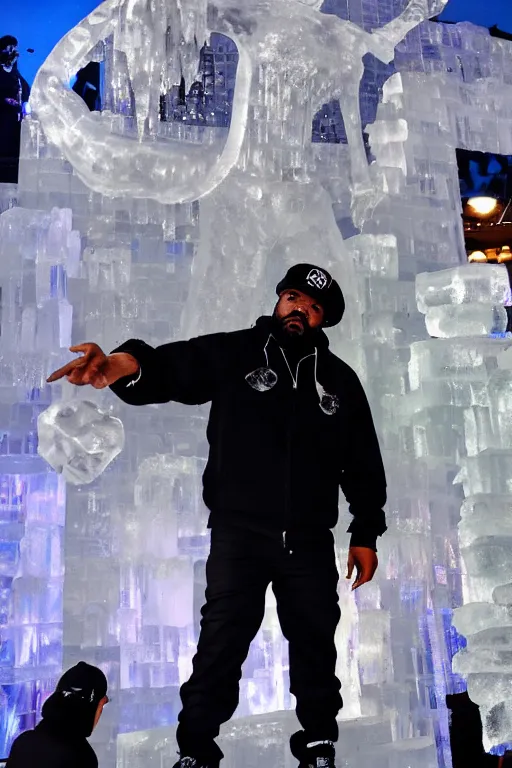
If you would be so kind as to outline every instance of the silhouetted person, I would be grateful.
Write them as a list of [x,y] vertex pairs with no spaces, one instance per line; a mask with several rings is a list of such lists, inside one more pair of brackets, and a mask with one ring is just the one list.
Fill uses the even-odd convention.
[[100,73],[100,64],[97,62],[90,62],[82,69],[77,73],[76,80],[72,89],[84,100],[90,111],[101,111]]
[[101,670],[84,662],[79,662],[62,676],[55,691],[43,705],[41,721],[34,730],[24,732],[14,741],[7,763],[7,768],[98,768],[98,762],[95,752],[87,740],[96,726],[101,716],[104,705],[108,702],[106,677]]
[[18,42],[15,37],[8,35],[0,38],[0,183],[17,183],[20,149],[21,123],[23,115],[26,110],[30,94],[29,85],[19,72],[17,65],[19,54],[17,48]]
[[483,744],[483,730],[479,707],[469,697],[467,691],[459,694],[453,694],[446,697],[447,706],[451,713],[450,720],[450,741],[452,756],[452,768],[512,768],[512,754],[507,754],[502,757],[486,753]]

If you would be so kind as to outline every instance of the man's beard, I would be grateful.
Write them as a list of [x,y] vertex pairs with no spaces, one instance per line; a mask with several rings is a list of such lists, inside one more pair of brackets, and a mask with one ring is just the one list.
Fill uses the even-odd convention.
[[[316,328],[312,329],[307,320],[300,312],[293,311],[280,320],[274,312],[273,319],[273,333],[280,345],[290,350],[297,350],[297,352],[314,347],[316,337],[320,329]],[[291,328],[287,321],[291,318],[296,318],[302,328],[302,332]]]

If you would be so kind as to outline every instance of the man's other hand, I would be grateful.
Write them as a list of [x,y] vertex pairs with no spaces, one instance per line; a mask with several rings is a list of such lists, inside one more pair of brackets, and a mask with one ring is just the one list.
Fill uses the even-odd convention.
[[347,579],[351,579],[355,567],[356,570],[356,579],[351,587],[353,591],[363,584],[371,581],[378,567],[378,560],[376,552],[370,548],[362,547],[350,547],[347,564]]

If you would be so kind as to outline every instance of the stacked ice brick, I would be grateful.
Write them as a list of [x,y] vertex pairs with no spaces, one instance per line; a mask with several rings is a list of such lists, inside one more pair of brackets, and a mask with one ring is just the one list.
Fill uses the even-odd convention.
[[[456,498],[450,490],[450,479],[463,484],[466,500],[463,505],[460,543],[464,565],[463,598],[466,605],[455,612],[455,627],[464,636],[486,636],[492,624],[493,606],[471,605],[475,601],[491,601],[492,587],[502,583],[500,577],[505,561],[503,553],[494,550],[496,561],[493,567],[485,547],[489,541],[483,537],[477,541],[478,531],[488,531],[485,497],[479,497],[475,483],[506,482],[502,465],[496,470],[493,465],[502,459],[500,425],[509,422],[502,412],[503,398],[499,396],[503,373],[499,367],[504,351],[510,347],[510,339],[489,339],[492,333],[503,334],[507,321],[503,303],[509,291],[508,275],[503,266],[467,265],[456,268],[417,275],[416,286],[418,305],[433,339],[412,343],[409,365],[410,392],[397,399],[389,398],[390,414],[398,426],[398,432],[418,462],[424,464],[429,479],[428,498],[433,549],[430,554],[433,568],[430,601],[439,618],[442,613],[444,588],[453,580],[458,546],[452,535],[447,541],[441,514],[453,523],[457,518]],[[501,681],[493,689],[488,676],[475,683],[470,675],[470,693],[479,704],[499,703],[499,684],[503,685],[503,671],[497,663],[494,669]],[[454,669],[463,674],[486,669],[484,660],[472,651],[473,640],[469,637],[469,648],[456,657]],[[497,535],[510,524],[501,505],[493,514],[502,521],[495,530]],[[449,657],[441,653],[437,674],[441,676]],[[457,690],[457,682],[454,678],[446,690]],[[505,732],[494,729],[493,738],[506,736]],[[440,547],[452,548],[444,559]],[[463,471],[456,476],[456,465],[463,465]],[[449,568],[440,565],[447,556]],[[482,575],[488,588],[482,590]]]
[[[460,277],[454,280],[452,297],[446,290],[452,280],[431,274],[433,269],[448,268],[465,258],[460,219],[460,201],[454,151],[456,147],[506,153],[512,151],[511,129],[510,43],[492,40],[486,31],[465,24],[452,27],[428,24],[414,31],[396,53],[397,73],[385,85],[375,124],[369,127],[372,150],[383,173],[388,194],[364,229],[375,233],[385,227],[397,235],[400,279],[408,319],[393,323],[398,350],[393,367],[385,366],[396,375],[396,384],[386,390],[407,394],[403,399],[386,396],[382,430],[385,443],[393,450],[389,456],[391,511],[395,510],[404,546],[410,544],[405,530],[423,530],[420,547],[412,562],[424,563],[424,570],[416,565],[416,573],[422,572],[427,649],[424,659],[430,668],[432,686],[427,687],[440,716],[437,742],[446,755],[446,722],[442,707],[444,692],[458,690],[463,683],[450,674],[450,659],[463,642],[450,627],[451,608],[464,602],[459,561],[459,544],[456,529],[460,504],[459,485],[449,489],[458,471],[458,458],[482,446],[489,385],[484,366],[494,367],[503,342],[484,338],[484,333],[505,328],[503,310],[496,307],[501,290],[497,284],[479,287],[470,311],[464,306],[480,280],[474,271],[475,285]],[[414,286],[407,280],[424,271],[418,290],[426,296],[428,285],[435,301],[421,304],[430,334],[441,338],[437,341],[414,343],[424,337],[424,321],[411,306]],[[465,390],[452,382],[481,366],[475,377],[485,381],[483,402],[478,401],[474,386]],[[483,334],[468,347],[467,341],[442,339],[448,334]],[[486,99],[490,97],[494,112],[480,109]],[[381,380],[372,391],[383,393]],[[427,78],[419,72],[432,72]]]
[[44,382],[46,371],[59,360],[60,350],[70,344],[72,308],[67,299],[67,279],[77,267],[80,254],[80,238],[71,230],[71,211],[37,211],[11,207],[0,215],[0,282],[2,293],[2,320],[0,340],[0,693],[2,708],[1,755],[7,755],[12,738],[20,731],[34,726],[42,704],[54,686],[62,666],[62,643],[64,564],[63,546],[66,496],[64,483],[37,454],[37,418],[50,404],[51,392]]
[[[462,483],[465,499],[460,512],[459,536],[463,565],[463,587],[464,605],[455,611],[454,626],[467,638],[467,647],[454,658],[454,669],[467,679],[470,696],[481,708],[487,747],[510,743],[512,739],[512,710],[509,697],[510,667],[508,660],[511,638],[510,608],[512,604],[511,533],[512,529],[511,464],[512,455],[511,408],[512,366],[511,361],[512,341],[508,338],[501,341],[458,339],[458,363],[457,377],[454,381],[461,401],[464,397],[464,431],[466,452],[461,455],[461,470],[455,482]],[[477,270],[488,280],[487,291],[483,281],[477,278],[466,290],[466,297],[473,295],[474,316],[459,331],[469,331],[481,310],[483,320],[485,310],[483,304],[478,305],[477,300],[487,297],[487,312],[493,299],[497,301],[508,289],[508,280],[503,267],[487,267],[487,276],[480,265]],[[507,321],[501,317],[501,329]]]

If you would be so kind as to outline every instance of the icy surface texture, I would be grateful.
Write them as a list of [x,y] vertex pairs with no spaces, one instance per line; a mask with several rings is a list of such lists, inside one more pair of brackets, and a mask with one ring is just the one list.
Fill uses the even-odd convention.
[[89,484],[98,477],[122,450],[124,443],[124,432],[122,422],[118,419],[100,411],[95,404],[87,401],[62,401],[53,404],[38,416],[38,452],[56,472],[62,473],[67,482],[77,485]]
[[12,207],[19,195],[0,187],[0,200],[9,200],[0,218],[0,281],[2,306],[0,332],[0,706],[2,713],[0,735],[0,755],[8,755],[11,741],[19,731],[32,727],[62,668],[62,639],[64,560],[65,484],[37,454],[37,420],[40,413],[50,405],[51,391],[43,382],[60,357],[62,346],[67,347],[71,340],[72,308],[67,299],[67,275],[80,260],[80,240],[71,228],[71,212],[52,210],[46,212]]
[[[299,148],[307,120],[310,130],[311,110],[318,110],[327,98],[339,98],[351,147],[353,183],[365,197],[370,193],[370,179],[363,141],[359,104],[359,89],[364,70],[363,57],[370,53],[387,64],[393,60],[395,48],[418,23],[442,10],[448,0],[410,0],[401,15],[371,33],[337,16],[320,13],[322,0],[246,0],[235,8],[230,0],[214,0],[207,5],[206,0],[192,0],[188,3],[171,0],[107,0],[60,41],[39,71],[33,88],[31,102],[49,139],[57,145],[89,187],[104,194],[152,198],[167,204],[192,201],[212,192],[240,162],[249,116],[256,107],[266,110],[265,123],[290,124],[288,141],[295,139]],[[227,35],[237,44],[239,58],[231,126],[224,146],[157,140],[161,92],[184,79],[190,84],[197,76],[197,42],[206,39],[206,29]],[[118,135],[110,130],[110,114],[90,114],[82,100],[68,87],[69,73],[78,71],[86,63],[94,46],[112,35],[119,70],[124,64],[124,78],[135,106],[134,135]],[[261,92],[261,78],[265,83],[265,94]],[[287,118],[297,108],[293,121]]]
[[[396,47],[393,69],[367,55],[360,93],[355,86],[362,71],[359,26],[369,33],[403,14],[405,1],[327,0],[318,16],[320,30],[331,20],[333,36],[321,48],[306,35],[316,9],[276,3],[263,22],[257,4],[241,3],[230,32],[223,7],[208,18],[207,29],[218,30],[192,64],[190,29],[183,34],[183,65],[188,95],[183,104],[173,73],[165,97],[171,119],[156,126],[151,100],[134,110],[137,69],[117,27],[90,55],[104,61],[107,111],[91,116],[62,88],[61,62],[86,59],[91,19],[75,52],[50,58],[36,93],[47,130],[36,115],[24,124],[19,199],[25,210],[2,239],[2,320],[19,329],[25,305],[27,348],[34,349],[33,312],[55,313],[52,301],[66,297],[72,309],[71,342],[98,341],[107,351],[131,336],[157,344],[199,333],[240,327],[273,306],[275,284],[290,262],[309,259],[333,268],[349,299],[346,320],[330,333],[333,349],[358,369],[370,397],[389,475],[388,532],[379,543],[380,568],[375,581],[353,596],[344,578],[340,583],[342,618],[337,634],[338,672],[343,681],[342,749],[364,768],[378,761],[388,768],[449,766],[445,693],[464,684],[450,672],[452,655],[463,643],[451,625],[452,607],[463,602],[457,526],[463,487],[451,484],[463,458],[482,462],[471,473],[471,488],[484,488],[490,465],[495,473],[486,509],[509,497],[502,453],[509,433],[508,369],[496,367],[506,342],[481,336],[430,339],[416,301],[415,275],[458,267],[465,259],[455,147],[512,154],[512,46],[470,25],[420,24]],[[206,457],[205,410],[175,405],[128,409],[106,392],[86,392],[86,398],[123,419],[127,445],[114,463],[90,486],[66,488],[64,623],[64,667],[83,658],[105,669],[114,696],[93,737],[102,767],[175,764],[174,726],[179,708],[179,685],[188,675],[197,637],[209,540],[199,481]],[[296,718],[272,711],[290,708],[287,649],[278,626],[272,592],[268,592],[266,617],[244,667],[238,720],[222,731],[236,735],[226,766],[293,764],[280,729],[293,730]],[[21,466],[47,471],[35,447],[35,418],[50,402],[43,376],[70,357],[60,342],[60,322],[45,320],[44,347],[24,356],[2,332],[2,428],[10,434],[0,453],[2,469],[15,486]],[[46,608],[57,594],[44,578],[36,591],[24,581],[19,606],[33,605],[31,631],[16,636],[1,673],[19,686],[4,693],[14,722],[7,737],[35,718],[36,696],[48,678],[42,649],[60,647],[46,642]],[[46,240],[52,208],[72,209],[71,232],[80,233],[73,249],[54,250],[53,293],[45,299]],[[18,565],[18,539],[26,529],[23,524],[2,531],[9,570],[4,585],[2,623],[20,629],[7,610],[18,593],[10,580]],[[80,179],[103,185],[111,149],[118,142],[141,159],[136,181],[123,168],[122,153],[111,177],[125,186],[105,197]],[[172,205],[151,198],[160,181],[146,193],[152,166],[141,146],[158,156]],[[77,108],[89,152],[74,156],[76,135],[50,123],[65,113],[70,127]],[[245,129],[241,140],[240,101],[232,96],[249,60],[252,68]],[[39,485],[37,499],[48,521],[59,507],[53,485]],[[341,569],[346,559],[348,514],[344,505],[335,540]],[[467,601],[488,602],[492,586],[475,594],[479,576],[467,575],[463,584]],[[32,547],[31,568],[58,562],[57,549]],[[275,47],[263,48],[256,68],[254,43],[265,30],[275,33]],[[242,143],[236,163],[230,168],[228,124]],[[353,31],[355,44],[338,51],[340,29]],[[290,71],[290,82],[274,69],[277,50]],[[208,194],[203,194],[216,169],[225,179]],[[365,149],[360,136],[358,97],[369,142]],[[506,586],[495,593],[503,605],[511,592]],[[26,223],[40,216],[38,238]],[[460,306],[439,300],[446,316]],[[190,84],[195,66],[203,95]],[[468,530],[480,533],[478,509]],[[247,19],[255,20],[253,41],[245,28]],[[491,392],[499,392],[499,407],[490,406]],[[19,502],[16,521],[24,521],[25,507]],[[396,27],[397,41],[404,35],[403,17]],[[482,296],[485,313],[496,299]],[[363,153],[376,161],[370,168],[361,161]],[[500,523],[498,514],[489,514],[489,526]],[[330,75],[333,58],[337,61],[335,83]],[[18,456],[26,444],[34,455]]]
[[449,270],[443,270],[435,274],[425,273],[418,275],[416,281],[416,295],[419,309],[426,315],[426,325],[429,335],[436,338],[453,338],[467,336],[487,335],[505,332],[508,320],[505,307],[510,291],[510,285],[507,270],[503,265],[473,264]]
[[0,184],[0,214],[9,209],[17,205],[18,191],[18,186],[14,184]]
[[461,483],[466,497],[461,510],[461,522],[459,528],[461,551],[465,568],[464,591],[464,606],[455,611],[454,624],[467,639],[467,648],[454,658],[455,669],[467,678],[470,695],[482,708],[487,745],[509,743],[512,739],[512,708],[508,691],[511,675],[508,653],[511,641],[510,610],[512,603],[512,571],[510,566],[512,549],[512,475],[511,471],[512,443],[510,394],[512,385],[512,372],[510,368],[510,342],[501,342],[502,352],[496,356],[486,356],[489,372],[487,388],[489,400],[472,425],[473,449],[463,461],[457,481]]
[[[295,768],[297,763],[290,753],[287,740],[297,727],[293,713],[282,711],[233,720],[221,729],[219,743],[225,755],[224,763],[232,768],[241,765],[261,766],[270,764],[279,768]],[[429,737],[410,739],[393,739],[389,719],[369,716],[340,722],[340,746],[343,745],[343,759],[346,765],[354,764],[361,768],[371,768],[377,756],[384,765],[399,768],[430,768],[433,764]],[[174,729],[156,728],[149,731],[120,735],[118,749],[118,765],[122,768],[146,768],[148,753],[160,765],[169,768],[173,765],[171,756],[177,752]]]
[[510,289],[506,268],[502,265],[493,266],[486,264],[469,264],[462,267],[440,271],[436,273],[423,273],[418,275],[416,279],[416,296],[420,312],[427,313],[430,308],[464,305],[504,305]]
[[[494,324],[491,317],[508,292],[508,276],[502,267],[489,267],[488,274],[478,265],[470,264],[431,275],[419,274],[415,283],[418,305],[434,335],[447,337],[412,344],[409,364],[412,402],[401,406],[405,421],[413,416],[413,447],[416,454],[428,457],[434,453],[456,458],[461,468],[453,482],[462,486],[465,499],[462,505],[459,537],[463,566],[463,605],[454,612],[454,624],[457,631],[466,638],[467,646],[454,657],[453,670],[467,679],[470,696],[481,708],[488,747],[510,742],[512,735],[512,713],[508,693],[512,673],[508,659],[511,634],[512,576],[511,558],[512,536],[512,473],[510,469],[512,450],[510,394],[511,379],[510,358],[512,339],[485,339]],[[423,414],[427,403],[432,405],[430,422]]]

